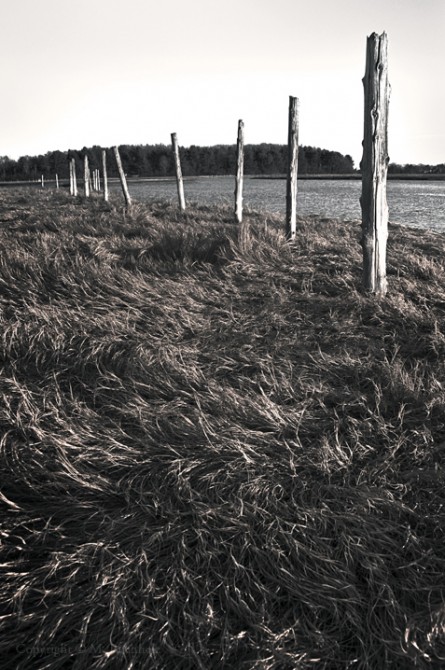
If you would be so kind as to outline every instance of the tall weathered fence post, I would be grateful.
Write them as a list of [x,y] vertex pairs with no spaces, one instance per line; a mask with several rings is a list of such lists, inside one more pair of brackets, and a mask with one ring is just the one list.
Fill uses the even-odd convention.
[[90,195],[90,175],[88,157],[85,153],[84,160],[84,189],[85,197],[89,197]]
[[122,189],[125,201],[127,208],[130,208],[132,203],[124,171],[118,147],[114,145],[113,149],[119,174]]
[[103,173],[104,195],[104,201],[108,201],[109,197],[108,184],[107,165],[106,154],[106,150],[102,148],[102,165]]
[[289,240],[293,240],[296,235],[297,213],[297,186],[298,164],[298,138],[299,126],[298,119],[299,103],[298,98],[289,96],[289,116],[288,139],[288,167],[287,184],[286,207],[286,235]]
[[176,175],[178,196],[180,209],[181,211],[185,211],[186,207],[185,200],[182,173],[180,159],[178,142],[176,133],[172,133],[171,136],[172,146],[174,155],[175,169]]
[[235,190],[235,215],[238,223],[242,223],[243,211],[243,187],[244,165],[244,124],[242,120],[238,120],[237,152],[237,166]]
[[387,37],[386,32],[379,36],[374,32],[367,40],[366,70],[364,80],[364,124],[363,157],[361,162],[362,182],[362,193],[360,201],[362,212],[363,283],[366,289],[376,294],[384,295],[387,291],[386,268],[386,248],[388,232],[388,210],[386,194],[387,172],[389,159],[387,151],[388,145],[388,118],[389,94],[387,48]]

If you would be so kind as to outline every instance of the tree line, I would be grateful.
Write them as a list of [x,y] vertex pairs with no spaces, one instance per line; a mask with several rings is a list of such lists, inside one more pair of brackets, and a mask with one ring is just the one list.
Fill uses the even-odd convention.
[[[5,181],[28,180],[38,180],[43,176],[52,180],[57,173],[60,179],[69,179],[69,159],[74,158],[80,175],[83,166],[84,154],[88,155],[90,167],[100,169],[102,164],[101,147],[95,146],[79,150],[52,151],[40,156],[24,156],[15,161],[5,156],[0,158],[0,180]],[[173,152],[170,145],[157,144],[155,145],[121,145],[119,149],[123,164],[128,177],[166,177],[175,175]],[[197,146],[180,147],[181,166],[184,176],[215,175],[227,175],[234,174],[236,167],[236,145]],[[244,171],[250,175],[270,175],[287,173],[288,147],[283,145],[263,143],[245,145]],[[309,146],[301,146],[299,150],[299,174],[349,174],[354,172],[354,165],[352,157],[338,152]],[[118,174],[114,160],[110,152],[108,163],[108,174],[112,177]]]
[[395,163],[390,163],[388,169],[388,174],[399,174],[410,175],[429,174],[433,175],[436,174],[445,174],[445,163],[435,165],[423,164],[405,164],[403,165]]
[[[0,156],[0,181],[39,180],[42,175],[47,179],[53,179],[56,173],[60,179],[69,179],[69,159],[74,158],[80,175],[82,174],[84,155],[88,155],[91,169],[101,168],[102,164],[101,154],[102,148],[98,146],[79,150],[53,151],[37,156],[24,156],[15,161],[6,156]],[[128,177],[167,177],[174,176],[174,161],[171,146],[162,144],[154,145],[121,145],[119,148],[124,167]],[[236,167],[236,145],[197,146],[180,147],[181,165],[184,176],[217,175],[227,175],[234,174]],[[245,145],[244,173],[251,175],[264,175],[285,174],[287,170],[288,150],[287,145],[264,143]],[[356,172],[351,156],[328,150],[310,146],[299,146],[299,174],[351,174]],[[433,165],[397,164],[392,162],[389,166],[389,174],[445,174],[445,164]],[[113,157],[109,151],[108,172],[111,177],[119,176]]]

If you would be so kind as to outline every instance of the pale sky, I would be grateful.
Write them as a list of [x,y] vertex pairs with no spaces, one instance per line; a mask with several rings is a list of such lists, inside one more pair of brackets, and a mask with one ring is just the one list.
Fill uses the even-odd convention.
[[351,154],[358,166],[362,154],[363,112],[363,78],[365,67],[366,37],[373,32],[388,34],[391,93],[389,129],[389,152],[392,163],[445,163],[445,0],[155,0],[1,0],[0,83],[2,93],[0,154],[11,158],[96,145],[170,143],[170,134],[176,131],[180,145],[235,144],[238,119],[244,119],[246,143],[286,143],[289,95],[300,98],[300,143]]

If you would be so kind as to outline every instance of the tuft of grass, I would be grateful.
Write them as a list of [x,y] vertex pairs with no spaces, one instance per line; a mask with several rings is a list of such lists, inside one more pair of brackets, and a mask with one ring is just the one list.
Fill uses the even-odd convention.
[[13,191],[0,191],[0,443],[1,521],[0,648],[4,670],[244,669],[248,670],[442,668],[445,662],[444,546],[445,372],[445,235],[391,226],[388,253],[389,295],[381,300],[361,291],[360,222],[301,219],[295,243],[285,242],[279,216],[249,211],[241,235],[228,208],[194,207],[182,215],[169,203],[137,204],[125,213],[117,201],[74,199],[63,193]]

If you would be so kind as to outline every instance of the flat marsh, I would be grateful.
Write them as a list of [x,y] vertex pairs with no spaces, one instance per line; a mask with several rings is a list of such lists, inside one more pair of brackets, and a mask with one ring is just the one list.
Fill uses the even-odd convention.
[[127,214],[117,200],[105,205],[100,199],[69,198],[64,192],[0,190],[0,496],[1,516],[0,647],[2,670],[303,670],[445,668],[445,235],[391,226],[388,247],[388,296],[380,300],[361,290],[360,222],[302,219],[293,244],[284,241],[280,217],[247,211],[248,231],[241,246],[230,209],[194,206],[182,215],[172,204],[136,204]]

